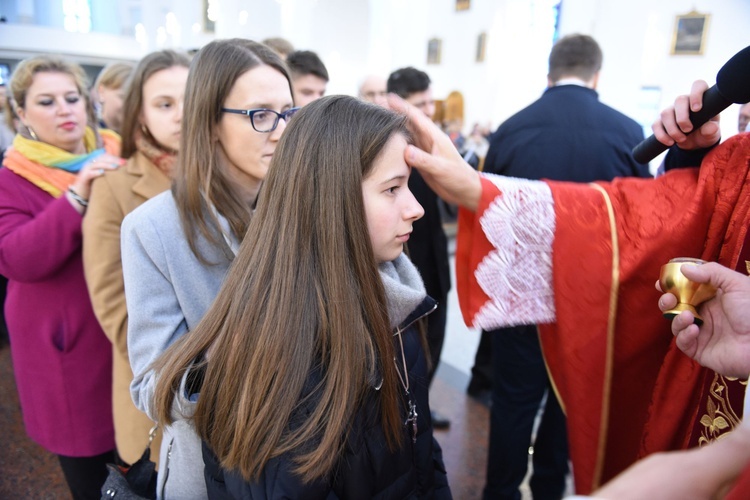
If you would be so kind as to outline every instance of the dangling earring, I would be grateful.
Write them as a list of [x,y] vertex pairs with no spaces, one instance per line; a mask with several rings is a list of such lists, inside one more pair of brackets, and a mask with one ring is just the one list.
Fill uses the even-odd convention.
[[28,131],[30,136],[36,141],[38,141],[39,140],[33,129],[29,126],[27,125],[26,127]]

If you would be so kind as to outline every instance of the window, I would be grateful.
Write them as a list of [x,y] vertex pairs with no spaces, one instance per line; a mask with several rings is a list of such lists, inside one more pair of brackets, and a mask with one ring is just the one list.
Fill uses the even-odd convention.
[[63,0],[64,27],[66,31],[73,32],[87,33],[91,31],[91,12],[89,0]]

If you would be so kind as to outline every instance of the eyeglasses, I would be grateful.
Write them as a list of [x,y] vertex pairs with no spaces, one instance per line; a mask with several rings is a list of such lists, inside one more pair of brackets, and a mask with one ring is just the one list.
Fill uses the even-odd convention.
[[386,97],[388,92],[384,91],[365,91],[363,95],[364,98],[370,99],[371,100],[376,98],[374,97]]
[[249,117],[253,128],[258,132],[263,133],[269,133],[274,131],[279,123],[279,119],[284,119],[287,124],[300,108],[295,106],[281,113],[272,110],[263,108],[246,110],[223,108],[220,111],[225,112],[239,114]]

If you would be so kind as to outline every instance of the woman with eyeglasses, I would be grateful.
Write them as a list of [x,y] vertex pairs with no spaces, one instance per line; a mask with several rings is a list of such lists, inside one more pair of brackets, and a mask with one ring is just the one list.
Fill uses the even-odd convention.
[[[176,340],[194,329],[216,296],[249,225],[257,195],[281,135],[294,112],[290,79],[283,62],[270,48],[258,43],[241,39],[212,41],[195,56],[188,77],[178,160],[171,190],[149,200],[125,218],[122,227],[122,262],[128,317],[128,353],[134,377],[130,391],[136,406],[152,418],[156,416],[153,400],[156,379],[152,364]],[[186,401],[178,395],[174,409],[173,422],[163,429],[157,492],[158,498],[177,499],[206,498],[200,440],[189,420]]]

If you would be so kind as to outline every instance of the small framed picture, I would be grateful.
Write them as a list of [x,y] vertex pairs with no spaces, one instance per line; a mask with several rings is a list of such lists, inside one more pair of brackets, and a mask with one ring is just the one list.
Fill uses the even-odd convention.
[[427,64],[440,64],[441,60],[441,49],[442,41],[437,38],[433,38],[428,41],[427,60]]
[[469,9],[471,4],[471,0],[456,0],[456,11],[460,11],[467,10]]
[[477,42],[476,57],[475,62],[484,62],[486,54],[486,48],[487,36],[486,32],[483,32],[478,35]]
[[703,54],[705,48],[705,44],[709,20],[710,16],[693,11],[685,15],[681,15],[676,17],[671,50],[671,54],[676,55],[698,55]]

